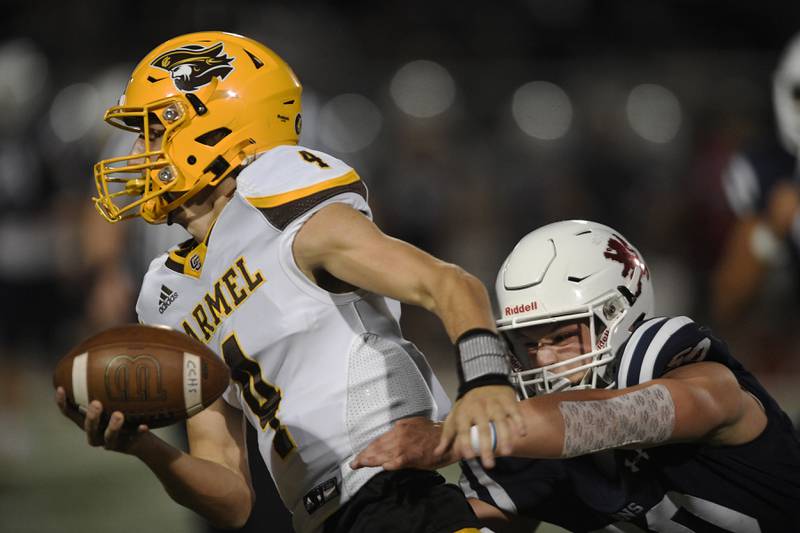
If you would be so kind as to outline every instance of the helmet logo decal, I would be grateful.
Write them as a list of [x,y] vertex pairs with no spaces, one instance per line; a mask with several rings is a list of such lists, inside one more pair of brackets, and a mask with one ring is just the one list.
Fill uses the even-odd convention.
[[637,289],[634,295],[637,298],[642,292],[642,277],[650,278],[649,269],[633,247],[632,247],[621,237],[616,234],[609,239],[606,250],[603,255],[610,260],[622,263],[623,267],[622,276],[632,280],[638,268],[639,276],[637,283]]
[[596,345],[596,349],[598,350],[603,349],[606,345],[608,340],[609,334],[609,328],[606,328],[603,332],[598,340],[597,339]]
[[511,315],[530,312],[538,309],[538,302],[534,300],[529,303],[516,305],[512,306],[506,306],[504,309],[504,315]]
[[199,45],[186,45],[176,49],[165,52],[152,61],[150,65],[168,72],[176,88],[183,92],[192,92],[210,83],[215,76],[222,80],[235,68],[229,64],[235,59],[225,53],[222,42],[218,43],[207,47]]

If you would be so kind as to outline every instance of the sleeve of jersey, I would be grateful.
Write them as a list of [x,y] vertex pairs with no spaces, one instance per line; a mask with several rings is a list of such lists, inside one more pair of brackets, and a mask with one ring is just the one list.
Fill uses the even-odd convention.
[[550,461],[504,457],[496,459],[496,467],[489,471],[484,470],[477,459],[460,462],[461,472],[459,484],[466,497],[479,499],[494,506],[507,513],[518,514],[536,518],[535,511],[553,495],[559,480],[564,476],[559,461]]
[[732,360],[725,344],[712,335],[710,331],[684,316],[654,318],[641,323],[621,348],[616,375],[618,388],[624,388],[655,379],[680,366],[701,361],[714,361],[732,368]]
[[251,178],[236,186],[251,205],[259,209],[272,226],[282,231],[293,222],[327,204],[332,200],[348,204],[371,217],[367,201],[367,189],[355,170],[343,162],[327,154],[296,146],[284,146],[269,152],[253,164],[260,167],[255,179]]

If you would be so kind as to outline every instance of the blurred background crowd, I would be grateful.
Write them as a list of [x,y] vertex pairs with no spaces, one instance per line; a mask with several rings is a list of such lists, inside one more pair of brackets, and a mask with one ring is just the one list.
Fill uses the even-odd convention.
[[[492,289],[497,268],[518,239],[539,225],[566,218],[593,219],[618,229],[642,251],[654,277],[657,314],[685,314],[714,328],[794,417],[800,416],[800,313],[795,241],[800,242],[793,147],[778,144],[773,106],[773,77],[785,46],[800,27],[800,4],[791,2],[530,0],[507,2],[373,2],[255,1],[27,2],[5,0],[0,19],[0,445],[0,531],[141,531],[142,520],[154,531],[195,531],[199,523],[168,500],[157,483],[140,464],[92,449],[52,404],[50,378],[55,361],[80,339],[106,326],[135,320],[134,303],[141,277],[151,258],[186,236],[181,228],[151,228],[139,222],[109,226],[93,211],[91,165],[102,157],[124,153],[134,141],[101,121],[104,109],[115,104],[136,61],[167,38],[191,31],[222,28],[260,40],[284,57],[304,84],[303,145],[336,155],[356,168],[368,186],[376,220],[385,231],[475,273]],[[433,315],[406,308],[403,325],[407,336],[421,346],[451,391],[455,388],[451,345]],[[136,527],[123,521],[132,511],[114,503],[136,493],[149,510]]]

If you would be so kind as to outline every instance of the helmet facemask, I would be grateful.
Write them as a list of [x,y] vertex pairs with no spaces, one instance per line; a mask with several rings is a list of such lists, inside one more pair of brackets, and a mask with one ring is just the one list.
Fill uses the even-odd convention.
[[[511,380],[522,398],[562,391],[613,387],[614,382],[610,367],[615,357],[611,347],[608,343],[608,333],[622,317],[624,313],[620,295],[611,294],[604,300],[573,311],[549,317],[539,317],[517,322],[511,330],[500,327],[508,345],[512,364]],[[530,349],[532,328],[553,331],[571,323],[586,326],[577,332],[578,353],[549,364],[537,367]],[[559,352],[557,345],[548,349]]]
[[[130,154],[103,160],[95,165],[94,173],[98,196],[93,199],[97,209],[104,218],[113,222],[141,215],[147,221],[152,223],[161,222],[168,212],[186,201],[183,194],[168,200],[164,193],[180,189],[184,180],[168,155],[165,147],[187,122],[188,103],[184,95],[176,95],[142,107],[115,106],[106,112],[105,119],[109,124],[124,130],[138,133],[143,142],[141,151],[134,150]],[[153,146],[156,136],[161,136],[161,147],[156,150]],[[163,128],[163,133],[157,134]]]

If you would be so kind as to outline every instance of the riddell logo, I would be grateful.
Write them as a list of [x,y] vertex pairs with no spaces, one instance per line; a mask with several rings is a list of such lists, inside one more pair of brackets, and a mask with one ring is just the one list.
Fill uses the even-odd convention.
[[506,306],[504,310],[504,316],[513,315],[533,311],[538,309],[538,305],[536,301],[530,303],[511,306]]
[[163,314],[166,310],[178,297],[178,293],[173,291],[164,285],[162,285],[161,290],[159,301],[159,313]]
[[609,332],[608,328],[606,328],[599,339],[596,344],[596,348],[599,350],[605,347],[608,340]]

